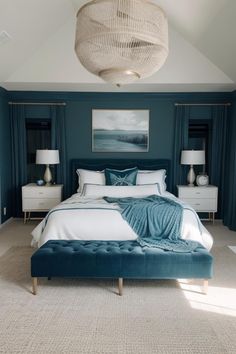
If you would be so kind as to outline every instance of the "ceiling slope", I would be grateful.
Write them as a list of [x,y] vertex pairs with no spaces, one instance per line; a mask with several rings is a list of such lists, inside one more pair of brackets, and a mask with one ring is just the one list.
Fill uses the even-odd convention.
[[172,26],[190,42],[195,43],[208,29],[210,24],[213,20],[231,0],[166,0],[153,0],[164,9]]
[[235,65],[236,43],[236,20],[234,23],[234,15],[236,11],[236,0],[152,0],[161,6],[166,12],[169,20],[170,52],[168,59],[160,71],[149,78],[118,88],[105,83],[97,77],[86,71],[79,62],[74,52],[74,46],[76,10],[88,0],[0,0],[0,33],[3,29],[8,32],[12,38],[7,43],[0,45],[0,86],[14,90],[45,90],[78,91],[112,91],[116,92],[157,91],[230,91],[236,88],[236,72]]
[[42,44],[48,37],[52,33],[58,30],[71,15],[74,14],[74,8],[69,0],[20,0],[0,0],[0,33],[5,30],[10,36],[10,40],[0,46],[0,82],[4,82],[8,76],[24,63]]
[[[82,66],[78,60],[74,52],[74,42],[75,20],[73,16],[64,26],[47,40],[20,68],[5,81],[4,87],[8,89],[38,89],[46,84],[48,90],[86,90],[91,90],[102,91],[108,87],[102,80],[88,72]],[[228,77],[181,36],[174,30],[170,28],[169,35],[170,39],[170,54],[164,66],[154,75],[144,80],[140,80],[140,84],[144,91],[153,90],[161,85],[169,86],[168,90],[172,90],[173,86],[184,85],[192,86],[193,91],[201,85],[203,85],[204,90],[210,90],[229,89],[233,83]],[[119,89],[115,87],[109,86],[112,91],[133,91],[134,84],[126,85]]]
[[230,0],[227,4],[214,19],[207,30],[201,38],[196,42],[196,46],[211,60],[220,68],[236,83],[236,15],[236,0]]

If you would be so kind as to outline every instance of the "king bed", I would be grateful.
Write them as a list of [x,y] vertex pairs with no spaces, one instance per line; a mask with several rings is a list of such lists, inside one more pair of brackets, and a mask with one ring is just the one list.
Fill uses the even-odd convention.
[[[92,244],[93,252],[97,252],[94,245],[99,241],[99,247],[108,243],[119,244],[119,252],[123,249],[122,243],[132,242],[141,249],[159,249],[155,256],[160,257],[159,251],[162,250],[164,255],[173,254],[181,259],[186,253],[192,254],[201,247],[208,253],[213,243],[212,237],[200,221],[195,211],[189,206],[183,203],[168,191],[170,187],[171,177],[170,160],[133,160],[112,160],[104,159],[92,160],[82,159],[71,161],[71,184],[72,196],[61,203],[50,211],[44,219],[32,232],[32,245],[41,248],[37,251],[44,256],[48,244],[50,249],[49,256],[55,253],[55,241],[57,246],[63,244],[63,251],[67,250],[70,244],[76,245],[75,249],[79,248],[81,254],[81,245],[85,242],[87,246]],[[36,270],[42,267],[37,263],[32,274],[34,278],[38,276],[60,276],[57,272],[53,274],[44,268],[43,272]],[[212,260],[210,260],[210,266],[205,274],[202,270],[199,275],[206,274],[208,279],[212,271]],[[76,274],[69,268],[65,276],[74,275],[82,276],[79,270]],[[192,278],[196,276],[199,266],[199,260],[197,268],[189,273]],[[96,276],[96,266],[90,273],[84,272],[90,276]],[[174,272],[174,278],[185,272]],[[135,184],[131,181],[135,175]],[[167,278],[171,278],[169,271]],[[104,277],[108,274],[105,270]],[[75,254],[73,247],[73,258]],[[99,277],[103,276],[99,272]]]
[[[99,186],[98,183],[104,184],[98,171],[103,171],[107,168],[120,170],[131,169],[136,166],[140,171],[145,171],[145,178],[152,171],[167,171],[164,175],[154,175],[154,182],[157,182],[158,188],[162,182],[161,196],[167,198],[180,202],[173,194],[169,193],[171,177],[169,160],[108,160],[104,159],[98,160],[82,160],[72,160],[71,165],[71,184],[72,196],[64,201],[50,212],[47,216],[33,231],[32,246],[41,246],[49,240],[63,239],[64,240],[120,240],[135,240],[137,235],[117,210],[117,205],[113,204],[109,204],[102,198],[108,195],[112,197],[118,196],[127,197],[134,196],[134,188],[140,196],[140,189],[143,197],[155,192],[155,183],[147,183],[136,186],[129,186],[126,188],[122,186]],[[183,217],[181,238],[196,241],[200,243],[209,251],[214,241],[209,233],[201,223],[196,213],[189,207],[185,207],[183,211]],[[85,172],[83,179],[79,181],[77,171]],[[87,175],[87,171],[95,171],[95,177]],[[83,197],[82,190],[85,187],[87,193]],[[80,184],[83,184],[82,189]]]

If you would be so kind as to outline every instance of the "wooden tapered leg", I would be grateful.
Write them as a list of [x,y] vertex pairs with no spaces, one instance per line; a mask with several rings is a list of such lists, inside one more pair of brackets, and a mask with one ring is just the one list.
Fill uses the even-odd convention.
[[207,295],[208,289],[208,279],[204,279],[203,284],[203,292],[206,296]]
[[123,293],[123,278],[119,278],[118,281],[118,292],[121,297]]
[[37,277],[33,277],[32,280],[32,293],[35,295],[37,295],[37,283],[38,285]]

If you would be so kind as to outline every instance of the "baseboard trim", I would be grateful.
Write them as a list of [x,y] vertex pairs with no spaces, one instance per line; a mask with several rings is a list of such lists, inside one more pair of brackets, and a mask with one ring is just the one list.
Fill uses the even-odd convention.
[[1,229],[5,226],[13,221],[13,217],[11,217],[4,222],[5,223],[0,224],[0,229]]

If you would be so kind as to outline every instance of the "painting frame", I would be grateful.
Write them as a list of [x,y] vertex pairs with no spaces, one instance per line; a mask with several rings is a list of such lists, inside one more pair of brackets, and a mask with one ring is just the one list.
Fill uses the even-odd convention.
[[109,153],[123,152],[136,153],[144,153],[149,152],[149,139],[150,113],[149,109],[92,109],[92,152]]

